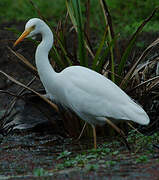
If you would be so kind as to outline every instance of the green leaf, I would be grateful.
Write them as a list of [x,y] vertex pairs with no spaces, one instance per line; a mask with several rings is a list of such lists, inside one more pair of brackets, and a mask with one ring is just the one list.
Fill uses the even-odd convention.
[[112,49],[117,38],[116,36],[110,43],[106,49],[105,50],[103,54],[99,59],[98,64],[96,66],[95,71],[100,72],[101,72],[102,68],[103,68],[103,64],[106,57],[110,51],[111,47]]
[[108,26],[107,26],[101,41],[96,53],[93,61],[92,69],[94,69],[95,70],[98,65],[97,64],[99,60],[100,55],[102,51],[103,47],[104,46],[108,31]]
[[[52,31],[54,32],[54,35],[57,40],[59,46],[64,56],[64,58],[67,62],[69,65],[70,67],[72,65],[72,61],[71,60],[67,55],[67,51],[58,37],[56,33],[57,32]],[[64,62],[63,64],[65,64]]]
[[[114,39],[115,38],[114,33],[112,22],[112,20],[107,4],[105,0],[100,0],[100,3],[104,16],[106,26],[108,23],[108,46],[111,42],[113,38]],[[114,48],[112,47],[110,47],[110,52],[111,60],[110,65],[111,63],[111,73],[112,71],[111,77],[111,79],[114,83],[115,81],[115,75],[114,68],[115,70],[114,61],[115,61],[114,57]],[[115,43],[114,41],[115,46],[114,44],[115,48],[116,46],[115,50],[117,50],[116,41]],[[116,53],[117,55],[119,54],[117,53]]]
[[53,59],[57,64],[60,68],[64,69],[65,67],[64,63],[61,58],[61,57],[58,52],[55,46],[54,45],[50,52],[51,56]]
[[84,66],[88,67],[88,61],[86,55],[86,49],[84,37],[84,29],[83,25],[82,16],[80,0],[67,0],[66,3],[70,17],[74,26],[77,31],[78,37],[78,51],[80,62],[81,65]]
[[73,25],[77,33],[77,22],[74,16],[74,15],[73,11],[72,6],[69,0],[66,0],[66,4],[67,10],[68,12]]

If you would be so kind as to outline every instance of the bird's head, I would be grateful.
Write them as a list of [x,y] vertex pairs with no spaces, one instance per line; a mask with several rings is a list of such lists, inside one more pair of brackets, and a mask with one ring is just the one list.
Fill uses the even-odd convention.
[[35,18],[30,19],[27,23],[26,23],[24,32],[21,34],[21,35],[16,41],[13,46],[15,46],[21,42],[24,38],[33,37],[40,33],[40,31],[43,27],[44,23],[41,19]]

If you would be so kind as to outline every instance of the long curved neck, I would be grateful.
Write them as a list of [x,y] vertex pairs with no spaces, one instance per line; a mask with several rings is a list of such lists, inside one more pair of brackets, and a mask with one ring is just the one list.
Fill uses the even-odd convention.
[[36,50],[35,58],[36,62],[36,65],[39,73],[45,72],[45,70],[49,70],[52,69],[54,71],[52,67],[49,62],[48,55],[51,48],[53,44],[53,35],[51,31],[47,25],[45,23],[41,32],[42,38],[42,40],[40,44],[39,44]]
[[57,73],[54,70],[49,61],[48,56],[49,52],[52,47],[53,43],[53,35],[49,27],[48,27],[45,23],[41,32],[42,36],[42,40],[40,44],[38,46],[36,51],[35,58],[37,69],[41,80],[44,86],[47,88],[46,86],[48,85],[45,83],[51,80],[51,81],[55,81],[56,79],[55,77]]

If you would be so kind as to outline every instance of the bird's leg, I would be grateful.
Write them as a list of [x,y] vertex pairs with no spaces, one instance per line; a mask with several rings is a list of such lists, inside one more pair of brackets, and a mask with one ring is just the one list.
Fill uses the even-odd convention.
[[106,122],[118,132],[118,133],[123,135],[124,137],[125,135],[125,133],[119,128],[111,121],[110,120],[105,118]]
[[125,137],[125,133],[112,122],[108,119],[105,118],[107,123],[117,131],[123,139],[129,151],[131,151],[131,149]]
[[97,149],[96,136],[96,130],[94,125],[92,125],[93,131],[94,144],[94,149]]
[[86,121],[82,129],[78,138],[76,139],[77,141],[80,140],[81,137],[84,131],[87,124]]

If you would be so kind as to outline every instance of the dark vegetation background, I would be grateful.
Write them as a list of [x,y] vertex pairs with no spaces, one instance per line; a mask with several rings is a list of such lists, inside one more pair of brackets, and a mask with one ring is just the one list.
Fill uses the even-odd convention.
[[[2,45],[0,49],[2,55],[1,58],[2,70],[8,73],[12,76],[17,78],[24,83],[30,78],[30,74],[17,63],[16,65],[11,59],[17,59],[7,48],[7,46],[12,47],[13,43],[17,37],[19,33],[23,31],[25,23],[32,17],[39,17],[37,10],[35,10],[36,6],[44,18],[45,17],[55,30],[58,25],[60,21],[67,23],[68,27],[72,27],[72,23],[68,19],[66,22],[66,15],[67,11],[66,7],[65,0],[46,0],[48,1],[39,0],[35,2],[34,7],[30,0],[16,0],[12,1],[4,0],[0,2],[0,37]],[[115,34],[115,35],[120,34],[118,39],[119,43],[119,48],[122,54],[122,49],[126,48],[128,40],[133,34],[137,29],[144,19],[146,19],[158,5],[158,0],[151,1],[149,0],[132,1],[128,0],[123,1],[107,0],[106,2],[112,18],[112,22]],[[102,38],[105,31],[105,23],[103,13],[100,6],[99,0],[90,0],[90,39],[92,43],[93,50],[97,50]],[[158,33],[159,25],[158,21],[159,17],[159,13],[156,13],[150,21],[146,25],[143,29],[143,35],[139,35],[138,41],[136,41],[136,49],[132,51],[132,54],[128,60],[129,68],[131,67],[131,62],[142,53],[144,49],[158,37]],[[30,43],[26,44],[21,44],[21,48],[17,48],[19,53],[22,54],[34,64],[34,54],[36,46]],[[72,32],[69,28],[65,30],[66,34],[65,35],[68,41],[68,50],[73,51],[70,47],[74,41],[70,42],[73,37]],[[86,3],[89,1],[81,1],[82,12],[84,19],[83,19],[86,25]],[[135,99],[139,98],[138,94],[135,92],[129,95]],[[5,87],[5,83],[9,81],[6,80],[2,85],[2,79],[0,82],[0,88]],[[6,96],[1,95],[4,99],[2,101],[3,103],[7,103]],[[40,82],[39,82],[35,89],[42,87]],[[59,47],[57,47],[60,54],[63,59],[63,54],[59,51]],[[146,104],[144,100],[143,103],[139,101],[142,105]],[[12,33],[17,30],[18,33]],[[14,71],[11,69],[14,65]],[[60,36],[60,32],[58,35]],[[155,49],[155,53],[157,52]],[[56,47],[56,41],[55,44]]]
[[[138,26],[152,11],[155,7],[159,6],[158,0],[132,0],[134,1],[128,0],[123,1],[121,0],[107,0],[107,4],[111,13],[116,33],[119,32],[123,36],[131,35],[130,34],[135,31]],[[11,0],[13,1],[8,0],[0,1],[0,23],[8,21],[25,21],[25,22],[29,19],[33,17],[37,17],[38,16],[31,4],[28,0]],[[64,20],[65,15],[66,13],[66,9],[65,0],[49,0],[45,1],[41,0],[37,0],[36,4],[40,10],[44,17],[50,20],[53,25],[56,25],[59,20]],[[100,4],[97,0],[90,0],[91,8],[90,7],[91,14],[91,20],[90,24],[92,29],[99,31],[103,31],[104,29],[103,17],[101,9]],[[158,18],[159,20],[159,13],[145,26],[144,31],[148,32],[152,32],[158,31],[159,27]],[[82,0],[82,11],[85,12],[85,5],[86,1]]]

